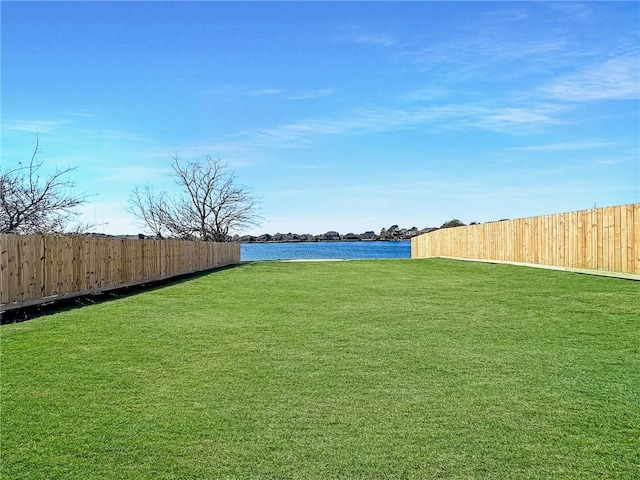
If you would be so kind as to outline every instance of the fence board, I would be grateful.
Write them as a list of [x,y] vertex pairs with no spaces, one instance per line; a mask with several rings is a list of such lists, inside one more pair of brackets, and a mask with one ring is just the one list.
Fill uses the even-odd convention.
[[9,251],[10,251],[8,243],[2,242],[0,244],[0,304],[8,303],[10,297],[9,295],[10,281],[9,277],[10,273],[8,269],[9,261]]
[[640,204],[635,204],[633,207],[633,224],[634,238],[632,243],[634,252],[633,256],[634,258],[634,262],[630,264],[635,272],[640,272]]
[[617,272],[625,274],[640,275],[640,203],[525,218],[438,230],[412,238],[412,258],[423,258],[441,256],[535,264],[576,269]]
[[169,278],[174,276],[202,271],[240,262],[240,244],[204,242],[191,242],[175,240],[147,240],[70,236],[0,235],[0,304],[1,310],[53,300],[60,297],[88,293]]

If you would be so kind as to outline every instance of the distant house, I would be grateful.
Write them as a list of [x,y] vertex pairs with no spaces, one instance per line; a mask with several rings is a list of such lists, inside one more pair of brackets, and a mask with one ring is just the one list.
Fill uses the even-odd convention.
[[247,243],[252,243],[257,241],[258,240],[256,236],[247,235],[239,237],[236,235],[233,240],[234,242]]
[[329,231],[322,236],[324,241],[339,241],[341,238],[340,234],[336,231]]
[[366,241],[370,241],[377,240],[378,237],[377,236],[374,231],[367,231],[360,236],[361,240]]
[[340,240],[347,241],[360,241],[360,237],[359,236],[354,234],[355,233],[348,233],[340,238],[342,239]]
[[399,237],[403,240],[408,240],[415,236],[419,234],[418,230],[414,226],[414,228],[407,230],[403,230],[401,233],[401,237]]

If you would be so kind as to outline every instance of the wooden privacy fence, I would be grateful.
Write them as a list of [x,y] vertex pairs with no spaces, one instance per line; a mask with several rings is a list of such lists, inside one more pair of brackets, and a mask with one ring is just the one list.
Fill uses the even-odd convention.
[[0,237],[0,306],[2,310],[26,306],[66,297],[101,291],[165,279],[179,275],[202,271],[240,262],[240,244],[172,240],[128,239],[74,236],[1,235]]
[[548,215],[437,230],[412,238],[411,258],[449,257],[530,264],[571,269],[621,273],[633,277],[640,274],[640,204],[626,205]]

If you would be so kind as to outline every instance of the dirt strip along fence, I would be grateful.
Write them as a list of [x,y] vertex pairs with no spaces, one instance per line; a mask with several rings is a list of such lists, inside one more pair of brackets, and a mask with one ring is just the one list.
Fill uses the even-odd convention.
[[574,270],[588,270],[600,272],[617,272],[631,276],[640,275],[640,204],[625,205],[502,221],[459,227],[441,229],[412,238],[411,251],[412,258],[451,257],[491,261],[498,261],[558,267]]
[[2,235],[0,237],[0,311],[27,306],[63,298],[93,293],[166,279],[181,275],[203,271],[240,262],[240,244],[172,240],[128,239],[76,236]]

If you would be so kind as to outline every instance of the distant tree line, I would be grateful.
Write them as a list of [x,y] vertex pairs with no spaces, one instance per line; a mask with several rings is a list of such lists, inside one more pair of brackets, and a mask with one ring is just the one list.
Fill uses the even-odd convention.
[[[410,228],[401,228],[396,224],[386,228],[382,228],[378,234],[373,231],[368,231],[360,234],[348,233],[343,235],[336,231],[330,231],[320,235],[289,233],[262,234],[258,236],[248,235],[241,236],[237,234],[231,239],[236,242],[246,243],[259,242],[306,242],[329,241],[390,241],[409,240],[414,236],[445,228],[451,228],[466,225],[458,219],[454,219],[444,223],[439,227],[430,227],[419,229],[414,226]],[[471,222],[471,226],[479,222]]]

